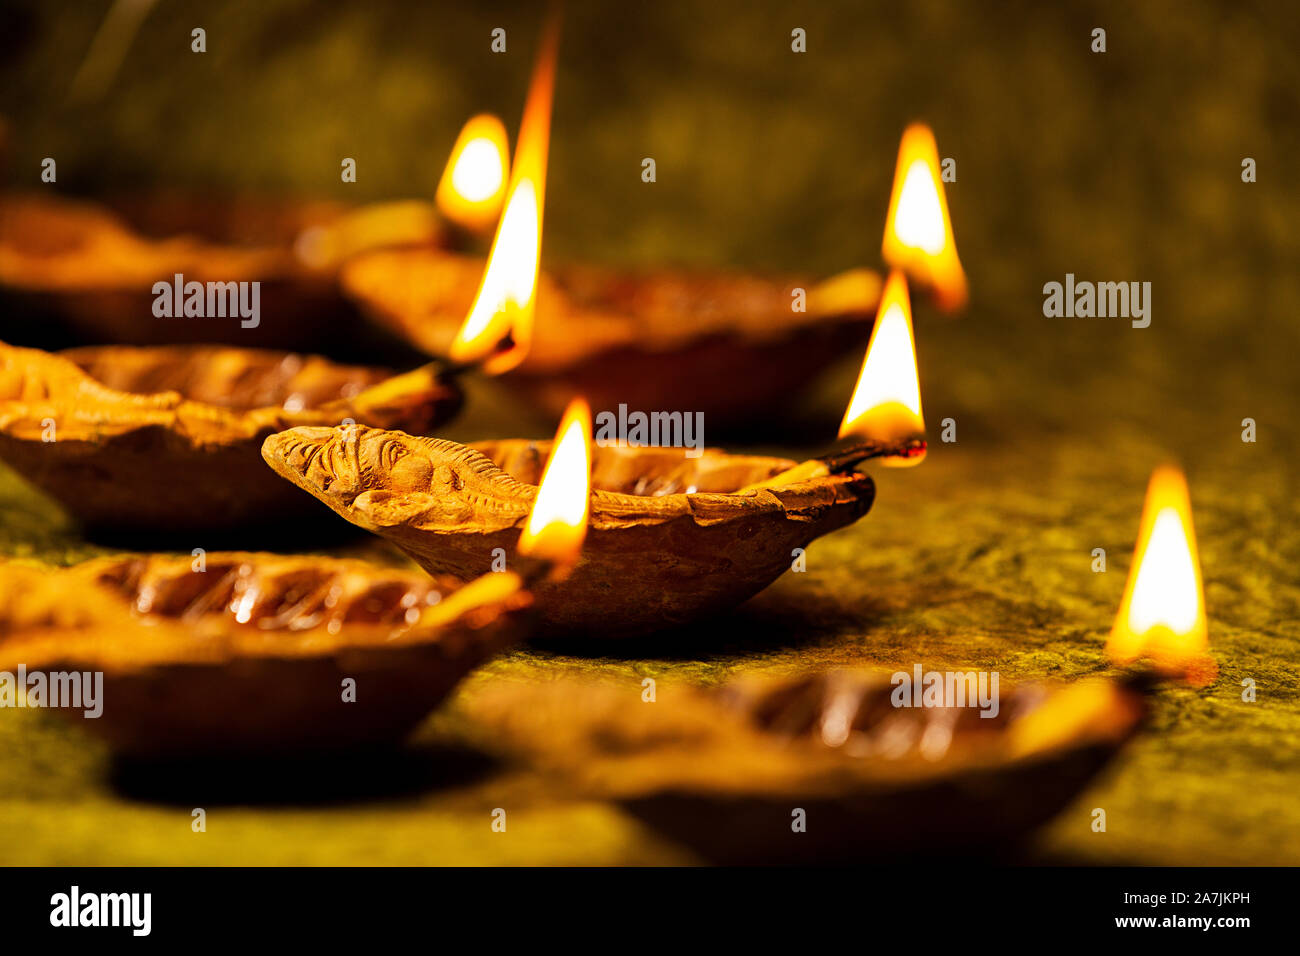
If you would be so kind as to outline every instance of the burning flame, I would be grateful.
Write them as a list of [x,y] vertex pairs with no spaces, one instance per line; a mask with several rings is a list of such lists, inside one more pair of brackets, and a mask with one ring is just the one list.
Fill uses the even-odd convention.
[[967,298],[967,283],[957,253],[941,177],[937,147],[932,131],[923,124],[913,124],[905,130],[900,145],[882,249],[884,260],[893,267],[907,272],[918,283],[932,287],[940,307],[951,312],[964,305]]
[[499,222],[477,297],[450,347],[450,357],[459,362],[480,362],[487,373],[498,374],[514,367],[525,358],[530,344],[539,266],[550,123],[559,28],[553,20],[545,29],[520,128],[514,164],[506,196],[505,210]]
[[484,231],[496,222],[504,198],[508,165],[508,142],[504,124],[493,114],[481,114],[471,118],[464,126],[455,143],[436,192],[436,203],[440,211],[449,219],[475,231]]
[[1182,673],[1200,670],[1209,638],[1197,548],[1192,526],[1190,502],[1186,481],[1180,470],[1167,465],[1156,470],[1150,479],[1133,562],[1119,613],[1107,643],[1107,652],[1117,663],[1127,663],[1144,656],[1151,659],[1162,669]]
[[[924,437],[925,429],[921,406],[920,391],[907,282],[902,273],[895,271],[889,276],[882,294],[875,323],[859,377],[839,430],[840,439],[851,435],[882,441],[897,441]],[[907,457],[893,456],[881,458],[881,464],[896,466],[918,465],[925,455],[921,452]]]
[[550,457],[543,473],[532,511],[518,544],[519,555],[530,555],[550,561],[565,573],[576,561],[587,531],[590,503],[591,441],[592,424],[590,408],[585,400],[577,398],[570,403],[558,428]]

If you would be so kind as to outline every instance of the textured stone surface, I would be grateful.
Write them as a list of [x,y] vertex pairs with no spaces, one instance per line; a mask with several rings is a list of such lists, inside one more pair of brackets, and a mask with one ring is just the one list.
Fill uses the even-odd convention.
[[[817,664],[996,668],[1008,678],[1070,677],[1100,670],[1102,642],[1119,603],[1150,468],[1169,455],[1185,464],[1190,484],[1220,681],[1201,691],[1170,689],[1158,698],[1153,723],[1110,773],[1046,829],[1029,860],[1152,863],[1300,863],[1300,679],[1300,535],[1296,502],[1300,198],[1288,158],[1300,154],[1300,89],[1292,50],[1298,14],[1284,4],[1167,2],[1098,10],[1082,5],[908,5],[894,10],[817,8],[795,24],[779,4],[724,5],[703,15],[683,1],[614,14],[571,9],[565,31],[546,222],[548,255],[619,262],[749,266],[820,273],[876,260],[898,133],[915,116],[934,124],[941,154],[959,159],[949,200],[973,299],[967,315],[950,323],[920,305],[916,325],[926,415],[935,439],[941,418],[957,419],[958,443],[935,443],[918,469],[873,472],[880,488],[868,518],[811,546],[807,574],[786,577],[726,620],[623,648],[606,659],[528,648],[487,666],[424,728],[410,755],[313,774],[251,767],[214,781],[111,770],[97,748],[40,713],[0,712],[0,852],[12,863],[682,862],[691,858],[614,807],[575,799],[563,784],[500,756],[506,747],[472,719],[474,694],[486,683],[589,671],[627,679],[633,707],[642,677],[712,682],[739,668],[786,670]],[[484,106],[517,118],[536,14],[504,8],[477,14],[402,7],[246,3],[211,13],[207,58],[177,52],[192,25],[180,7],[159,5],[104,109],[64,111],[55,75],[78,59],[93,29],[93,11],[3,34],[33,51],[2,66],[14,94],[11,171],[34,169],[46,154],[60,155],[60,183],[103,192],[160,182],[220,183],[339,196],[338,157],[359,157],[358,197],[430,194],[461,119]],[[1153,322],[1142,331],[1116,320],[1044,319],[1041,287],[1069,271],[1082,279],[1152,281]],[[7,473],[0,481],[0,550],[64,564],[95,554]],[[847,356],[822,387],[807,427],[777,434],[761,422],[730,447],[797,454],[832,436],[858,360]],[[550,436],[554,421],[527,421],[491,386],[476,385],[450,437]],[[511,31],[511,54],[492,61],[485,38],[498,19]],[[1110,53],[1088,54],[1088,32],[1104,18]],[[809,54],[788,53],[792,26],[809,29]],[[208,833],[191,834],[189,810],[208,807]],[[660,182],[641,184],[639,161],[655,156]],[[1259,183],[1240,182],[1242,157],[1258,159]],[[1239,441],[1245,416],[1259,421],[1258,444]],[[1090,832],[1091,808],[1107,809],[1108,833]],[[508,833],[492,834],[490,812],[508,809]],[[1108,550],[1109,572],[1090,572],[1094,547]],[[344,550],[400,560],[359,539]],[[1242,678],[1258,682],[1258,702],[1240,700]]]

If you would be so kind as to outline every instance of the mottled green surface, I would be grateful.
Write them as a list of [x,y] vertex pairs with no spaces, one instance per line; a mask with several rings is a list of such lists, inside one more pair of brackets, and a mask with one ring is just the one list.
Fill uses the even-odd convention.
[[[1176,456],[1189,473],[1219,680],[1207,689],[1162,691],[1149,729],[1109,774],[1045,831],[1028,860],[1244,864],[1300,862],[1300,726],[1296,410],[1300,345],[1300,194],[1293,175],[1300,144],[1297,14],[1288,3],[1009,4],[1001,12],[924,2],[889,11],[833,8],[792,15],[775,4],[711,6],[707,15],[675,2],[622,13],[571,7],[565,38],[547,214],[548,255],[641,263],[671,261],[827,271],[875,259],[898,133],[907,118],[926,117],[960,173],[948,193],[974,303],[955,323],[919,308],[916,329],[928,421],[955,418],[959,436],[914,470],[880,473],[878,505],[865,520],[812,546],[807,574],[787,577],[724,621],[632,645],[598,660],[523,650],[492,664],[467,684],[586,671],[626,677],[631,701],[643,675],[713,682],[735,668],[852,664],[994,667],[1006,678],[1072,677],[1102,668],[1101,646],[1122,591],[1148,474],[1160,460]],[[485,105],[515,118],[537,15],[501,6],[476,15],[377,3],[360,6],[234,3],[198,18],[167,2],[150,17],[107,102],[97,109],[59,109],[67,72],[85,47],[97,11],[35,15],[4,67],[12,137],[11,179],[27,177],[41,155],[60,156],[61,184],[96,191],[158,183],[220,183],[339,196],[338,156],[359,157],[358,199],[428,192],[462,116]],[[464,695],[423,729],[412,753],[271,787],[254,767],[225,784],[110,771],[103,752],[43,714],[5,712],[0,720],[0,859],[10,862],[586,862],[672,862],[691,858],[613,807],[583,801],[500,754],[504,744],[467,719]],[[1070,270],[1081,278],[1152,281],[1153,325],[1141,331],[1115,320],[1043,318],[1040,287]],[[7,475],[0,480],[2,551],[63,564],[92,554],[51,510]],[[476,386],[456,437],[547,432],[548,424],[521,420],[495,388]],[[823,419],[803,434],[806,449],[830,435],[854,373],[852,356],[820,389]],[[509,55],[489,57],[485,32],[500,22],[512,31]],[[191,25],[209,28],[207,60],[183,52]],[[788,53],[790,27],[809,29],[809,54]],[[1108,28],[1108,54],[1088,53],[1088,31]],[[639,182],[640,158],[658,158],[659,183]],[[192,806],[209,808],[207,834],[189,832]],[[1259,183],[1239,181],[1243,156],[1259,160]],[[1108,833],[1090,832],[1091,808],[1107,809]],[[507,834],[489,831],[494,807],[509,810]],[[1259,422],[1258,443],[1239,441],[1245,416]],[[1095,547],[1108,551],[1108,573],[1090,571]],[[1244,677],[1259,685],[1256,703],[1240,700]]]

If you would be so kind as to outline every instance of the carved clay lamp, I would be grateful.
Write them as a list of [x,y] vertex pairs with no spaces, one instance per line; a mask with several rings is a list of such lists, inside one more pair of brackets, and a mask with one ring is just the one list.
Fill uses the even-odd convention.
[[781,862],[892,857],[1008,844],[1025,837],[1071,802],[1139,729],[1145,713],[1147,683],[1138,676],[1063,684],[995,687],[996,711],[968,706],[971,698],[943,698],[937,706],[898,705],[902,685],[885,673],[844,671],[744,680],[714,690],[659,684],[653,705],[640,701],[641,687],[571,680],[483,687],[467,701],[468,714],[505,745],[594,799],[616,799],[646,822],[712,860],[727,862]]
[[[871,478],[854,472],[828,475],[741,496],[735,489],[793,468],[792,461],[707,450],[699,459],[686,459],[674,448],[595,448],[590,533],[582,558],[567,582],[537,584],[538,610],[546,633],[613,637],[644,633],[731,608],[763,589],[791,566],[793,550],[866,514],[875,494]],[[300,427],[267,438],[262,455],[277,473],[320,499],[346,519],[393,542],[430,572],[471,579],[504,561],[509,567],[551,443],[518,440],[464,444],[376,429]]]
[[335,364],[320,357],[219,347],[84,348],[56,354],[0,344],[0,458],[93,530],[153,535],[221,531],[254,523],[283,523],[323,513],[303,507],[304,497],[291,492],[259,460],[259,448],[266,436],[295,425],[357,421],[424,434],[451,416],[460,404],[460,392],[428,367],[390,378],[385,370]]
[[98,559],[65,570],[0,564],[0,671],[21,676],[19,692],[30,690],[36,673],[103,674],[98,717],[86,717],[84,708],[57,711],[107,740],[115,753],[147,757],[218,754],[302,753],[398,742],[441,702],[463,676],[489,656],[527,636],[531,598],[516,574],[492,574],[466,585],[412,571],[382,568],[361,561],[237,552],[213,552],[200,559],[140,555]]
[[[590,531],[584,554],[568,580],[537,585],[538,610],[545,633],[617,638],[657,630],[732,608],[772,583],[814,539],[855,521],[870,509],[876,491],[871,478],[852,469],[867,458],[915,465],[926,453],[905,280],[892,277],[842,432],[848,443],[825,457],[800,464],[783,459],[705,450],[694,459],[675,448],[607,446],[594,449]],[[277,473],[314,495],[346,519],[395,543],[430,572],[470,579],[505,561],[509,566],[550,445],[524,440],[487,441],[467,445],[369,428],[299,427],[267,438],[262,455]]]

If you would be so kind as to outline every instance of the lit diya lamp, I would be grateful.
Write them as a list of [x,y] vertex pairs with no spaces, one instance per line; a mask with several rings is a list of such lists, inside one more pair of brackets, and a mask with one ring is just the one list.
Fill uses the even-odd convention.
[[936,143],[932,131],[920,123],[909,126],[904,132],[900,146],[882,246],[883,259],[892,266],[908,274],[916,284],[932,291],[936,301],[945,311],[954,311],[965,305],[968,296],[967,283],[957,253],[942,178]]
[[340,365],[316,356],[215,346],[93,347],[56,354],[0,344],[0,459],[75,515],[88,530],[146,537],[186,536],[187,547],[207,541],[193,536],[322,517],[264,468],[258,452],[265,437],[294,425],[360,422],[425,434],[452,416],[460,405],[460,391],[428,367],[394,377],[385,369]]
[[[263,197],[217,197],[167,192],[105,204],[32,194],[0,196],[0,297],[17,330],[52,322],[90,340],[141,344],[195,342],[294,347],[308,340],[321,345],[343,329],[355,348],[355,310],[338,290],[337,271],[347,259],[375,248],[439,248],[459,245],[493,227],[504,197],[508,153],[504,127],[498,118],[483,113],[468,120],[458,137],[432,203],[421,200],[399,200],[351,206],[335,202],[282,200]],[[161,318],[156,312],[156,282],[173,282],[179,274],[181,283],[259,282],[259,317],[256,324],[225,318],[183,318],[180,312]]]
[[[678,448],[602,444],[591,452],[590,532],[582,557],[568,580],[537,583],[536,590],[543,632],[598,637],[630,636],[661,629],[733,608],[773,582],[814,539],[855,521],[868,511],[876,494],[872,478],[853,469],[869,457],[914,464],[924,455],[925,447],[905,282],[899,275],[891,280],[842,432],[848,439],[828,455],[806,463],[706,449],[691,458]],[[590,443],[590,420],[585,403],[577,402],[566,413],[555,443],[520,440],[481,441],[467,445],[368,428],[294,428],[266,439],[262,455],[276,472],[323,501],[344,518],[393,542],[430,572],[470,579],[495,565],[513,566],[543,466],[581,432]],[[508,306],[475,320],[483,338],[465,338],[465,357],[495,356],[508,362],[519,346],[516,321],[522,310]],[[571,484],[585,479],[585,470],[570,467],[561,472]],[[492,345],[494,335],[511,343]]]
[[917,852],[1009,851],[1073,801],[1140,729],[1148,705],[1137,680],[995,686],[987,708],[976,707],[978,673],[954,675],[971,695],[921,707],[898,707],[899,683],[884,672],[832,671],[789,677],[747,677],[710,689],[659,682],[654,705],[639,702],[640,686],[577,679],[483,687],[467,698],[468,715],[504,747],[567,781],[580,796],[616,801],[655,829],[713,862],[756,863],[912,858]]
[[[794,461],[707,450],[697,459],[683,458],[680,449],[611,446],[594,448],[590,531],[584,555],[567,581],[538,583],[538,609],[548,633],[615,637],[654,631],[736,606],[772,582],[791,566],[793,551],[867,513],[874,496],[872,479],[859,473],[838,474],[792,483],[760,493],[736,494],[734,489],[793,467]],[[496,565],[511,567],[552,443],[521,440],[489,441],[470,445],[357,426],[344,428],[298,427],[266,438],[262,455],[276,472],[327,504],[346,519],[393,542],[429,571],[469,579]]]
[[[720,429],[750,424],[756,411],[769,418],[786,413],[827,366],[865,341],[880,291],[880,276],[863,268],[820,282],[804,277],[773,278],[745,275],[706,275],[661,271],[632,275],[591,267],[566,267],[539,275],[535,321],[528,329],[532,347],[515,368],[497,367],[502,383],[530,406],[555,415],[571,394],[588,394],[595,409],[686,409],[704,414],[712,427]],[[361,255],[343,267],[343,287],[369,315],[430,355],[449,356],[459,325],[474,302],[484,269],[482,260],[423,250],[395,250]],[[806,311],[791,311],[799,290],[806,290]]]
[[717,862],[770,862],[895,858],[927,851],[991,848],[1005,852],[1071,803],[1141,728],[1157,684],[1172,678],[1200,687],[1213,680],[1217,667],[1207,655],[1207,621],[1187,487],[1180,471],[1165,467],[1153,474],[1124,599],[1106,649],[1112,660],[1128,669],[1117,676],[1000,687],[995,675],[976,671],[930,672],[815,671],[791,677],[747,677],[714,689],[659,684],[654,707],[631,702],[627,684],[579,680],[484,688],[468,699],[469,715],[503,743],[545,769],[566,776],[583,796],[617,800],[652,826]]
[[[104,558],[63,570],[0,563],[0,670],[19,678],[6,694],[50,694],[49,672],[97,675],[93,696],[57,712],[107,740],[115,754],[147,758],[213,755],[300,754],[397,743],[443,700],[463,676],[487,658],[528,636],[531,597],[517,574],[489,574],[468,584],[352,560],[239,552],[211,552],[199,560],[155,555]],[[48,697],[29,705],[49,705]]]
[[[483,366],[537,407],[557,415],[573,394],[585,395],[597,411],[617,408],[686,409],[704,414],[716,427],[752,421],[756,412],[768,417],[790,407],[792,399],[830,363],[865,340],[880,291],[880,277],[866,269],[853,270],[823,282],[805,277],[769,278],[745,275],[695,275],[670,271],[633,275],[600,268],[574,267],[540,273],[538,267],[557,36],[553,24],[544,37],[525,107],[503,213],[487,261],[428,249],[379,250],[350,259],[342,271],[342,285],[367,313],[429,354],[462,362],[508,340],[509,346]],[[488,322],[511,329],[511,335],[483,334]]]
[[[382,204],[353,211],[338,203],[281,201],[267,198],[199,196],[166,192],[109,205],[34,194],[0,196],[0,293],[10,337],[58,331],[89,341],[140,344],[198,342],[287,347],[321,341],[344,330],[355,339],[355,310],[337,289],[336,272],[342,254],[376,244],[441,243],[442,225],[431,204],[415,202]],[[259,314],[255,325],[236,317],[183,317],[179,311],[162,317],[156,312],[156,283],[258,283]]]

